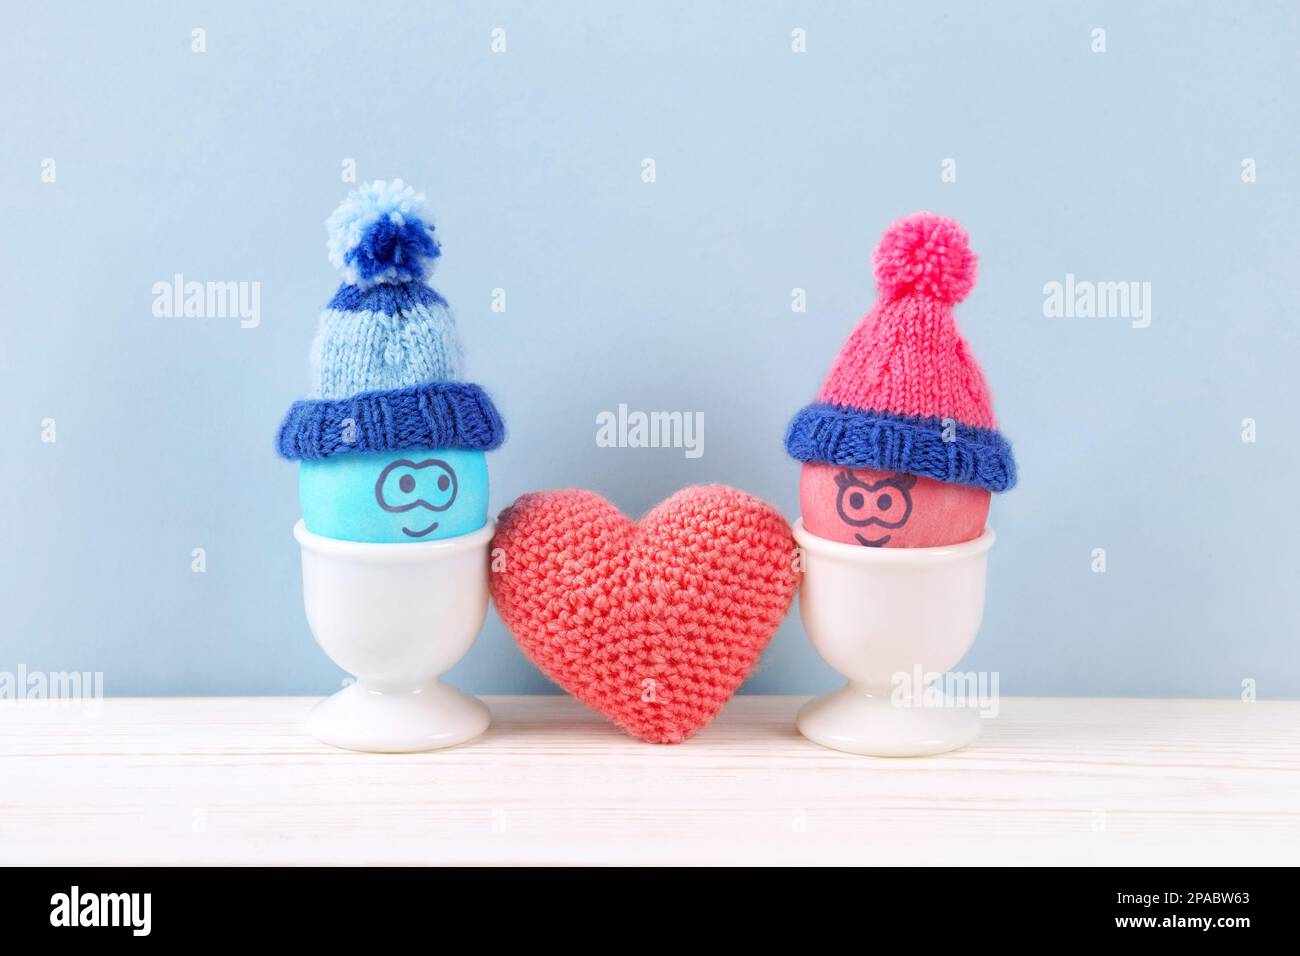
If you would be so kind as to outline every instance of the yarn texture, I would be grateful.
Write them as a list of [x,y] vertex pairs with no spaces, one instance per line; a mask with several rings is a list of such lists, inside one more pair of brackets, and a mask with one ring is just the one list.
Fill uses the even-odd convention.
[[[331,399],[349,396],[362,391],[403,388],[430,381],[450,381],[462,377],[464,362],[461,340],[450,310],[433,290],[413,282],[405,286],[378,286],[357,296],[354,308],[331,308],[322,313],[311,351],[312,375],[311,397]],[[341,290],[334,300],[352,298]]]
[[923,212],[904,217],[890,227],[873,253],[872,262],[878,290],[883,296],[895,298],[915,293],[938,302],[954,304],[963,300],[974,286],[978,260],[970,249],[967,233],[954,219]]
[[327,220],[327,252],[344,279],[320,317],[311,349],[311,381],[306,400],[294,402],[282,421],[276,442],[279,454],[286,459],[324,459],[350,452],[394,451],[410,448],[443,448],[485,451],[499,447],[505,436],[503,421],[488,395],[478,386],[463,382],[465,355],[455,320],[445,299],[425,281],[442,251],[424,209],[424,196],[398,180],[369,182],[350,193]]
[[294,402],[282,423],[277,442],[280,455],[290,460],[327,458],[347,452],[393,451],[410,448],[451,448],[486,451],[499,447],[505,441],[505,425],[490,398],[477,384],[456,382],[431,382],[408,388],[363,393],[336,400],[306,400]]
[[330,260],[342,274],[346,283],[364,288],[377,283],[403,283],[422,280],[430,273],[442,249],[434,236],[434,227],[425,221],[425,196],[397,179],[390,183],[380,180],[365,184],[352,192],[336,209],[327,221],[328,240],[327,245]]
[[573,490],[526,494],[501,513],[493,546],[503,565],[492,573],[492,593],[498,612],[530,659],[562,688],[638,738],[655,743],[680,743],[715,717],[751,671],[789,609],[798,583],[793,561],[795,546],[789,526],[772,505],[725,486],[696,486],[679,491],[635,523],[593,492]]
[[902,472],[1001,493],[1013,486],[1017,478],[1010,444],[995,430],[956,425],[952,429],[954,440],[946,440],[943,421],[933,418],[911,418],[883,414],[864,416],[856,409],[828,404],[814,404],[801,409],[789,426],[786,438],[787,453],[802,462]]
[[787,452],[800,461],[899,471],[999,492],[1011,488],[1017,479],[1012,447],[997,429],[991,395],[982,371],[955,322],[952,306],[966,297],[974,285],[978,262],[960,225],[945,217],[922,211],[891,224],[872,256],[879,297],[840,351],[815,402],[798,411],[786,434]]

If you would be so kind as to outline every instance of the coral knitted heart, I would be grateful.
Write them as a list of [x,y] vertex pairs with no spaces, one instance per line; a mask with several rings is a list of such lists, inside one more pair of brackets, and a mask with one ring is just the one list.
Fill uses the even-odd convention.
[[561,687],[635,736],[655,743],[677,743],[711,722],[746,677],[789,610],[798,582],[793,560],[795,546],[788,523],[772,506],[743,492],[721,486],[700,486],[681,490],[634,523],[598,494],[577,490],[525,494],[501,514],[492,554],[504,556],[503,568],[490,575],[497,609],[528,657]]

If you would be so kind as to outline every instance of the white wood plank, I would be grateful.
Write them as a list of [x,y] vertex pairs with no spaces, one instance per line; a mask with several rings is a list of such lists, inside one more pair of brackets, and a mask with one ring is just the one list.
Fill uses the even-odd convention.
[[487,736],[460,748],[423,755],[366,755],[334,750],[307,738],[300,723],[312,700],[290,698],[112,699],[87,707],[47,702],[0,702],[0,863],[71,864],[236,863],[851,863],[878,865],[953,863],[1300,863],[1300,702],[1041,699],[1005,699],[973,747],[947,756],[904,760],[862,758],[821,749],[796,734],[792,718],[802,698],[741,697],[700,735],[675,748],[641,744],[565,697],[488,698],[496,719]]

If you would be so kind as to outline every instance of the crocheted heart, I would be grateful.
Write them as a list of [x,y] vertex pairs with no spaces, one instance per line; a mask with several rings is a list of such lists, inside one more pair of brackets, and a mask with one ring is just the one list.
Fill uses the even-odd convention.
[[526,654],[549,678],[638,738],[655,743],[678,743],[711,722],[746,677],[789,610],[798,582],[793,559],[795,546],[788,523],[773,507],[745,493],[720,485],[684,488],[634,523],[598,494],[577,490],[526,494],[502,512],[493,545],[492,593],[499,613]]

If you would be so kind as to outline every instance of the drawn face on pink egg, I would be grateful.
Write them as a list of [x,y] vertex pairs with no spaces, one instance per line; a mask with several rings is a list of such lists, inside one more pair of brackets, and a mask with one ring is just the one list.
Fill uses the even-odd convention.
[[989,506],[990,492],[968,486],[951,484],[904,473],[819,464],[804,464],[801,475],[800,495],[803,524],[810,533],[835,541],[867,547],[931,547],[958,543],[976,538],[983,532]]

